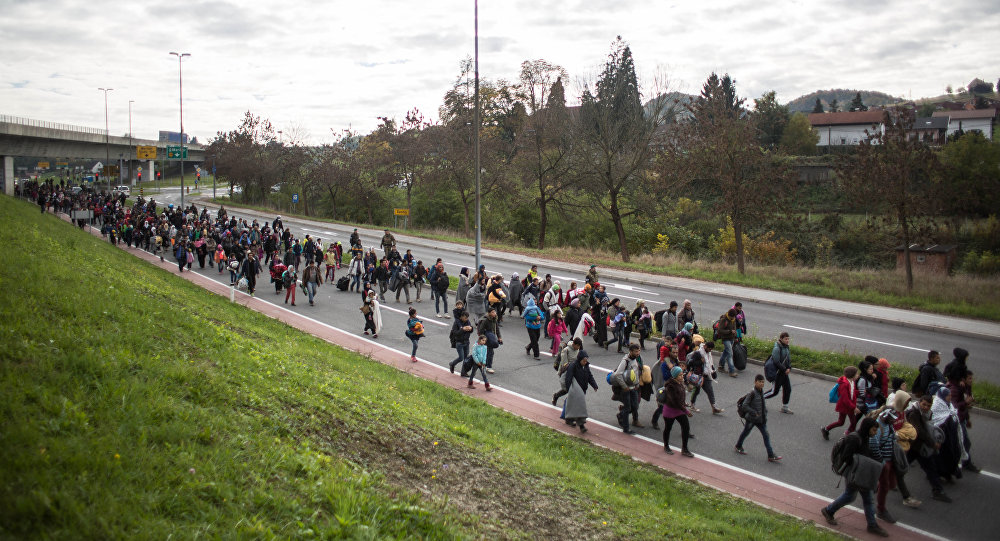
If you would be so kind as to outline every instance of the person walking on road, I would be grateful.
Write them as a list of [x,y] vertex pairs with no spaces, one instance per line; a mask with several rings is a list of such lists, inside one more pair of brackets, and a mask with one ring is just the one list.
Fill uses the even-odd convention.
[[469,339],[474,329],[469,321],[469,316],[468,312],[464,311],[455,320],[449,336],[453,346],[456,349],[457,355],[456,359],[449,363],[449,369],[453,374],[455,371],[455,366],[461,364],[461,373],[462,377],[467,377],[466,361],[470,355],[469,347],[470,343]]
[[314,260],[310,260],[302,276],[302,284],[305,289],[308,296],[309,305],[313,306],[317,288],[322,284],[322,276]]
[[[622,359],[612,375],[611,380],[619,400],[623,403],[617,416],[619,425],[625,434],[634,434],[629,423],[631,417],[638,418],[638,406],[639,398],[638,391],[640,383],[639,348],[638,344],[631,344],[628,352]],[[633,422],[636,427],[643,427],[637,422]]]
[[378,338],[378,333],[381,329],[382,321],[381,322],[380,306],[377,300],[374,290],[370,290],[367,295],[360,309],[365,321],[364,334],[368,335],[370,330],[373,338]]
[[486,317],[479,322],[477,331],[479,335],[487,338],[486,344],[487,348],[486,367],[486,372],[492,375],[495,371],[492,367],[495,354],[495,349],[499,347],[503,344],[503,340],[501,336],[497,313],[495,309],[490,309]]
[[906,420],[916,430],[916,435],[907,454],[907,461],[919,463],[932,489],[932,499],[950,504],[953,500],[945,493],[935,460],[935,456],[941,448],[942,443],[936,440],[932,431],[931,414],[933,395],[925,394],[919,400],[912,403],[907,407],[904,416]]
[[[664,422],[662,437],[665,452],[672,455],[673,451],[669,445],[669,438],[672,427],[676,421],[680,426],[682,442],[681,451],[682,455],[688,457],[695,457],[688,449],[688,442],[690,438],[690,424],[689,419],[693,414],[687,407],[685,401],[686,393],[683,382],[684,376],[684,370],[679,366],[673,366],[669,372],[669,376],[664,383],[662,405],[660,409]],[[656,426],[655,420],[652,425]]]
[[473,349],[472,357],[473,361],[470,371],[467,386],[469,388],[475,388],[474,379],[478,370],[484,382],[486,391],[492,391],[486,373],[493,373],[488,369],[484,369],[487,363],[488,353],[489,349],[487,343],[487,338],[484,334],[477,338],[477,344]]
[[857,405],[858,393],[856,382],[860,373],[856,366],[848,366],[844,368],[843,375],[838,379],[837,388],[837,399],[835,410],[838,414],[838,420],[822,428],[821,431],[824,439],[829,441],[830,430],[836,427],[843,426],[846,417],[851,421],[846,432],[853,432],[861,412]]
[[788,408],[791,392],[790,375],[791,365],[790,352],[789,348],[790,336],[788,332],[782,332],[773,347],[769,361],[773,363],[774,377],[773,387],[764,394],[764,399],[769,399],[777,396],[779,389],[782,391],[782,405],[780,411],[787,414],[794,413]]
[[[450,284],[450,279],[444,269],[443,264],[438,267],[431,284],[431,287],[434,293],[435,309],[437,317],[450,318],[450,314],[448,314],[448,302],[447,295]],[[439,303],[443,303],[443,312],[440,310]]]
[[718,415],[724,413],[724,409],[717,408],[714,390],[714,383],[716,382],[717,374],[712,357],[715,344],[711,341],[700,344],[699,349],[692,351],[687,357],[687,372],[694,377],[689,377],[695,387],[690,400],[692,412],[701,412],[694,404],[703,389],[710,402],[712,413]]
[[388,257],[390,250],[395,247],[396,241],[394,237],[389,230],[390,229],[385,229],[380,245],[383,249],[385,257]]
[[582,348],[582,340],[577,338],[569,342],[555,357],[553,365],[554,370],[556,370],[560,380],[560,390],[553,394],[552,405],[556,405],[559,398],[566,395],[568,391],[569,382],[565,376],[570,365],[576,360],[577,354]]
[[523,313],[524,320],[529,339],[529,343],[525,347],[526,354],[531,353],[537,361],[540,355],[539,346],[539,341],[541,332],[541,328],[544,322],[544,317],[540,309],[535,303],[534,299],[528,298],[526,307]]
[[286,291],[285,304],[289,303],[289,296],[291,299],[291,306],[295,306],[295,300],[297,285],[297,275],[294,266],[288,266],[282,274],[283,285]]
[[[854,501],[860,492],[862,498],[865,517],[868,525],[867,529],[869,533],[888,538],[888,533],[878,525],[876,518],[875,500],[872,488],[854,486],[856,485],[849,483],[845,483],[845,489],[842,495],[825,507],[820,510],[829,525],[838,525],[834,515],[838,510]],[[863,461],[862,457],[877,463],[878,459],[870,445],[870,441],[876,434],[878,429],[876,420],[864,417],[857,431],[846,436],[843,452],[844,464],[853,464],[857,461]]]
[[550,353],[554,356],[558,355],[563,334],[567,332],[567,327],[563,318],[562,310],[554,310],[547,327],[548,336],[550,337],[551,341]]
[[716,328],[716,334],[713,340],[717,342],[721,340],[724,348],[720,359],[720,368],[727,369],[730,377],[737,377],[737,373],[733,359],[733,345],[737,335],[736,309],[731,309],[719,318]]
[[424,336],[424,327],[422,322],[417,316],[417,310],[411,306],[408,311],[407,329],[404,334],[409,338],[412,344],[411,357],[411,362],[417,362],[416,354],[418,346],[418,340]]
[[775,453],[771,445],[769,433],[767,429],[767,410],[763,390],[765,379],[763,375],[756,374],[753,388],[742,400],[738,413],[745,422],[744,427],[736,443],[735,448],[736,453],[743,455],[747,454],[743,447],[743,443],[754,427],[761,431],[769,462],[778,462],[783,458]]
[[925,364],[921,365],[918,370],[918,375],[914,382],[911,391],[914,397],[918,398],[922,397],[925,393],[933,395],[939,386],[944,385],[946,381],[944,376],[938,368],[941,361],[940,353],[934,350],[928,351],[928,359]]
[[187,264],[188,251],[186,245],[186,241],[182,239],[177,245],[174,255],[179,267],[179,272],[183,273],[184,268]]
[[576,360],[566,369],[565,380],[568,389],[564,406],[563,416],[567,424],[578,427],[581,433],[586,433],[588,428],[584,427],[588,417],[585,397],[588,386],[598,391],[598,386],[589,367],[589,358],[587,352],[582,349],[582,341],[579,341],[580,348],[576,355]]
[[241,276],[247,279],[247,290],[251,297],[253,297],[255,292],[257,277],[261,270],[260,264],[255,253],[252,250],[247,252],[247,256],[242,265]]

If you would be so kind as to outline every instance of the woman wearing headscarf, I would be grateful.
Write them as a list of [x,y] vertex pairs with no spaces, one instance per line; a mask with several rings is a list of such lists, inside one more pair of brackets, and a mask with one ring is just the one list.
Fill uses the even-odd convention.
[[601,302],[595,303],[591,312],[595,325],[593,339],[600,347],[604,347],[608,337],[607,328],[607,307],[611,300],[604,296]]
[[944,441],[936,457],[937,468],[939,473],[947,482],[953,477],[961,477],[959,466],[960,462],[965,458],[958,424],[959,420],[957,409],[951,403],[951,391],[946,387],[941,387],[935,394],[931,408],[931,424],[944,432]]
[[582,434],[587,431],[585,425],[588,415],[585,396],[588,385],[596,391],[598,387],[589,367],[589,358],[585,350],[581,349],[577,355],[576,361],[570,365],[565,376],[568,384],[563,417],[568,424],[577,426]]
[[665,394],[662,414],[665,424],[662,437],[665,453],[673,455],[669,445],[669,436],[673,425],[675,421],[681,425],[682,455],[688,457],[694,456],[688,449],[688,442],[690,435],[690,426],[688,418],[694,414],[685,406],[686,391],[683,383],[684,371],[680,366],[675,366],[669,371],[670,377],[665,383],[663,390]]
[[508,287],[508,297],[509,309],[512,314],[516,307],[519,311],[519,315],[523,314],[524,308],[521,303],[521,298],[524,288],[520,280],[517,272],[514,272],[511,277]]
[[373,338],[378,338],[378,333],[382,327],[382,323],[380,311],[380,306],[376,298],[376,294],[374,290],[368,290],[365,300],[360,309],[365,321],[364,334],[368,335],[370,330]]
[[480,320],[486,315],[486,296],[485,283],[473,282],[466,293],[466,308],[470,315],[472,321],[477,325]]
[[685,299],[683,302],[683,306],[677,315],[678,324],[681,328],[687,323],[691,323],[693,328],[692,333],[693,334],[697,333],[697,326],[695,320],[695,313],[693,309],[691,300]]
[[[456,293],[456,299],[468,303],[466,296],[470,288],[469,270],[467,267],[463,267],[460,271],[458,278],[458,283]],[[418,297],[419,299],[419,292]]]

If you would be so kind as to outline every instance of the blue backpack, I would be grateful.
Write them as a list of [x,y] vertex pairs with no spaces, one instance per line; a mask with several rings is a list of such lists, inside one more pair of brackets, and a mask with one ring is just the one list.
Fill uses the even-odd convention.
[[830,403],[837,403],[839,399],[839,382],[833,386],[829,393],[829,397],[828,399]]

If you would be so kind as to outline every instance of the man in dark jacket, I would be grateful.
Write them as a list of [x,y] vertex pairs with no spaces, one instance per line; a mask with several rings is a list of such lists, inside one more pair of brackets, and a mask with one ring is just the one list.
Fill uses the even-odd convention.
[[456,350],[458,355],[455,360],[449,363],[449,368],[452,373],[456,372],[454,367],[462,362],[461,375],[464,378],[469,377],[465,370],[465,361],[470,355],[470,345],[469,338],[474,328],[469,321],[469,315],[467,311],[462,311],[454,323],[449,336],[453,346]]
[[740,414],[745,421],[744,428],[737,441],[735,451],[742,456],[747,454],[743,448],[743,443],[754,427],[758,428],[762,435],[769,462],[778,462],[783,458],[775,454],[772,448],[766,424],[767,418],[767,411],[763,393],[765,379],[763,375],[759,374],[755,376],[754,389],[745,396],[741,409]]
[[930,429],[930,414],[933,398],[931,394],[926,394],[916,403],[907,408],[905,412],[905,420],[916,429],[917,436],[907,453],[907,457],[910,462],[917,462],[925,474],[931,486],[933,499],[948,503],[952,501],[944,492],[942,483],[933,456],[941,447],[941,443],[936,441]]
[[486,358],[487,373],[491,374],[495,373],[492,367],[495,349],[503,343],[498,322],[498,316],[496,310],[492,308],[487,312],[487,317],[482,319],[478,324],[478,335],[487,337],[487,360]]
[[[875,498],[872,490],[861,489],[845,482],[845,489],[843,494],[820,511],[829,524],[838,525],[834,515],[838,510],[854,501],[860,491],[862,498],[864,511],[868,527],[867,532],[884,537],[888,537],[888,533],[878,525],[876,519]],[[847,435],[844,447],[845,464],[853,464],[857,454],[878,461],[869,444],[869,439],[874,436],[878,428],[877,420],[866,417],[861,422],[857,432]]]
[[918,398],[924,395],[927,391],[929,386],[935,382],[943,385],[946,381],[944,376],[937,367],[941,361],[940,353],[932,349],[928,354],[928,358],[927,362],[919,367],[919,373],[913,385],[912,392],[913,396]]
[[953,351],[954,359],[945,366],[943,373],[944,378],[949,382],[957,384],[965,380],[968,369],[966,363],[969,354],[967,350],[956,346]]
[[719,363],[720,368],[727,369],[728,365],[728,372],[731,377],[736,377],[737,373],[733,360],[733,344],[737,335],[736,309],[730,309],[727,313],[723,314],[718,321],[716,332],[713,340],[716,342],[722,341],[724,348]]

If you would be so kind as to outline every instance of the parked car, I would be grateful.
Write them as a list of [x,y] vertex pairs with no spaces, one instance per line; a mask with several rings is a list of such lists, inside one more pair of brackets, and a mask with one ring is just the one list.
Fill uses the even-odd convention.
[[120,185],[115,187],[114,192],[116,194],[123,194],[127,196],[130,196],[130,187],[126,185]]

